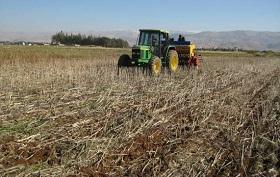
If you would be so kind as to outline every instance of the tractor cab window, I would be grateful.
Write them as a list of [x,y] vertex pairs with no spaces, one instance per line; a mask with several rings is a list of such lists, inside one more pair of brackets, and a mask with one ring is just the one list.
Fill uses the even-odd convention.
[[159,44],[159,34],[155,33],[152,33],[151,36],[152,42],[152,46],[158,46]]
[[166,44],[166,43],[168,39],[168,35],[166,33],[162,33],[161,32],[160,37],[161,44]]
[[141,32],[139,40],[139,45],[143,45],[150,46],[150,45],[154,46],[158,46],[159,44],[159,35],[158,33],[146,32]]

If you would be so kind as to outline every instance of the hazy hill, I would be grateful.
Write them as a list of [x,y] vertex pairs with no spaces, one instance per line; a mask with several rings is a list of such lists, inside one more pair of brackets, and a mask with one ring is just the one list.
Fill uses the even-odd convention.
[[[171,32],[172,36],[176,39],[178,38],[179,34],[183,34],[187,40],[190,40],[197,44],[198,47],[209,48],[234,48],[234,47],[251,50],[275,50],[280,51],[280,32],[268,32],[262,31],[264,32],[252,31],[244,31],[238,30],[240,31],[216,32],[202,32],[198,33],[182,32]],[[106,32],[91,32],[92,34],[109,36],[110,37],[115,37],[122,38],[128,41],[130,45],[134,45],[137,39],[138,35],[138,31],[108,31]]]
[[9,41],[14,42],[21,41],[44,42],[49,42],[51,41],[51,37],[55,32],[54,33],[48,32],[13,32],[1,31],[0,29],[0,41]]
[[206,48],[212,47],[225,48],[231,48],[236,47],[244,49],[263,50],[280,50],[280,32],[267,32],[245,31],[231,31],[229,32],[203,32],[195,34],[189,35],[186,37],[191,40],[195,42],[198,46]]
[[[186,39],[192,41],[197,44],[198,47],[209,48],[233,48],[235,47],[244,49],[261,50],[273,50],[280,51],[280,32],[269,32],[247,31],[243,31],[239,31],[217,32],[202,32],[198,33],[180,32],[170,32],[173,34],[172,37],[177,38],[179,34],[185,35]],[[27,33],[5,32],[0,32],[0,41],[6,41],[4,40],[15,41],[20,41],[22,40],[40,42],[50,42],[51,35],[55,33],[48,32],[42,33]],[[137,39],[138,31],[89,31],[87,32],[82,32],[80,33],[91,34],[97,36],[105,36],[126,39],[130,45],[134,45]]]

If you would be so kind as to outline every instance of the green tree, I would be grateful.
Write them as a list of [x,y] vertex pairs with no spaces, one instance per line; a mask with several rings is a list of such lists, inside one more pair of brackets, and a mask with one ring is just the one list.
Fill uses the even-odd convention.
[[105,47],[128,48],[129,46],[128,42],[122,39],[111,38],[105,37],[94,37],[91,35],[83,35],[79,33],[80,34],[68,34],[61,31],[52,36],[52,43],[56,43],[57,44],[59,43],[69,45],[79,44],[80,45],[93,45]]

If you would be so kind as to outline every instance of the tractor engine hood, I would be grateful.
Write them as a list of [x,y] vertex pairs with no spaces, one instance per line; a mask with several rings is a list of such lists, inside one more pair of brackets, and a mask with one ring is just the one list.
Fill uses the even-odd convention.
[[132,49],[132,60],[137,62],[139,65],[139,63],[142,64],[140,63],[144,64],[143,63],[147,64],[151,58],[152,56],[151,48],[150,46],[138,45],[139,46],[134,46]]

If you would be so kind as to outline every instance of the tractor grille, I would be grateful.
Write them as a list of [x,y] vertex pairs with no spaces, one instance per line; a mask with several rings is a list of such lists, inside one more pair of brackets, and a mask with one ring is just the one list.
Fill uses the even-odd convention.
[[132,59],[139,59],[140,57],[140,49],[132,49]]

